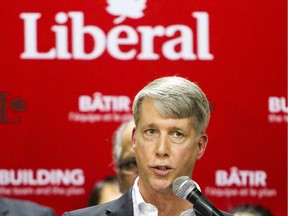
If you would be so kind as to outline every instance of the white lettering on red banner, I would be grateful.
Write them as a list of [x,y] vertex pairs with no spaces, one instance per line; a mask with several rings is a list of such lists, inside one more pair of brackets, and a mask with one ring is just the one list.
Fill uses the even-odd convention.
[[222,197],[230,198],[233,197],[255,197],[259,199],[267,197],[273,197],[277,196],[277,190],[274,188],[269,188],[267,183],[268,175],[266,171],[262,170],[243,170],[236,167],[231,167],[230,170],[216,170],[215,175],[215,186],[205,186],[204,191],[207,196]]
[[9,185],[16,186],[34,186],[57,185],[63,185],[67,186],[69,185],[76,186],[80,186],[84,185],[85,181],[83,170],[79,169],[73,169],[71,170],[67,169],[63,170],[59,169],[50,169],[52,170],[44,169],[39,169],[35,171],[28,169],[20,169],[16,170],[12,169],[0,169],[0,186],[5,186]]
[[[24,23],[24,51],[20,56],[21,59],[56,59],[63,60],[67,59],[84,60],[91,60],[99,58],[106,51],[113,58],[120,60],[130,60],[134,59],[141,60],[156,60],[160,59],[160,55],[169,60],[213,60],[214,56],[210,53],[209,32],[209,14],[205,12],[193,12],[192,16],[196,23],[196,30],[192,30],[189,26],[181,24],[172,25],[165,27],[161,25],[153,26],[139,26],[135,28],[127,25],[122,25],[116,26],[109,30],[107,34],[98,26],[84,24],[84,12],[75,11],[66,13],[58,12],[55,16],[55,20],[56,24],[52,26],[50,30],[55,33],[54,46],[47,51],[38,51],[38,21],[42,15],[41,13],[30,13],[26,12],[19,14]],[[92,38],[94,43],[90,52],[85,51],[85,36],[88,35]],[[161,53],[157,53],[154,49],[157,38],[165,38],[165,40],[161,45]],[[72,33],[71,39],[72,45],[68,44],[68,33],[70,29]],[[69,18],[71,22],[71,26],[66,25]],[[196,46],[193,42],[194,37],[196,38]],[[140,43],[140,50],[135,49]],[[125,52],[120,48],[125,46]],[[181,47],[177,51],[176,47]],[[179,33],[179,36],[174,36]]]
[[79,111],[84,112],[93,112],[97,111],[104,112],[112,112],[110,111],[117,112],[130,112],[130,98],[127,96],[119,96],[103,95],[99,92],[95,92],[92,97],[84,95],[79,97]]
[[219,187],[226,186],[240,186],[238,187],[254,186],[258,187],[260,186],[264,187],[268,184],[266,182],[267,176],[266,172],[261,170],[240,170],[236,167],[231,167],[230,172],[225,170],[217,170],[216,173],[216,186],[221,186]]
[[285,97],[270,96],[268,99],[268,112],[269,110],[268,121],[271,123],[287,123],[288,121],[288,113],[287,98]]
[[100,92],[96,92],[91,96],[87,95],[83,95],[79,96],[78,101],[78,111],[70,111],[68,114],[68,120],[72,122],[90,123],[109,122],[123,122],[128,121],[132,118],[131,107],[131,100],[128,96],[124,95],[104,95]]

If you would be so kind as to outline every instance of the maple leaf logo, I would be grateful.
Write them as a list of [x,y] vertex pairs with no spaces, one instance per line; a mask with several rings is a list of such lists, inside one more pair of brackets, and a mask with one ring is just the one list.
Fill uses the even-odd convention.
[[16,99],[11,101],[10,104],[11,109],[15,111],[24,111],[26,109],[26,105],[23,100],[22,98],[18,97]]
[[106,9],[108,13],[112,14],[110,15],[119,16],[113,20],[114,25],[115,24],[118,24],[122,22],[128,17],[128,18],[137,19],[143,17],[144,14],[143,11],[146,7],[146,0],[107,0],[108,6]]

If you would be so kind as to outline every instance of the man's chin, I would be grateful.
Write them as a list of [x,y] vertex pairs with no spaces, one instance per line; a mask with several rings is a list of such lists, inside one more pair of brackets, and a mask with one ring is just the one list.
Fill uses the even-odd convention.
[[155,184],[151,187],[153,187],[155,191],[162,193],[171,192],[172,188],[172,185],[170,183],[166,182],[156,182],[158,183],[153,183]]

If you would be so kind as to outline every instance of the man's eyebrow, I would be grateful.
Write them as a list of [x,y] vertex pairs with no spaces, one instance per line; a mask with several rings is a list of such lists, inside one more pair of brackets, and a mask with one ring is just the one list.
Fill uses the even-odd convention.
[[149,123],[149,124],[142,126],[145,128],[157,128],[157,125],[153,123]]
[[[168,128],[168,130],[173,131],[185,131],[185,128],[182,127],[172,126]],[[153,123],[149,123],[149,124],[143,126],[142,128],[145,128],[143,129],[148,128],[156,128],[157,129],[158,128],[157,124]]]
[[168,129],[171,129],[169,130],[178,131],[183,131],[185,129],[178,127],[172,127]]

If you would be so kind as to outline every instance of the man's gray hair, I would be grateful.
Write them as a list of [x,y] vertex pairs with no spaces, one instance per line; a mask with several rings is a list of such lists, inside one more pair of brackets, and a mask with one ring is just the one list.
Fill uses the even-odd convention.
[[196,83],[192,82],[187,79],[181,77],[175,76],[165,77],[157,79],[151,82],[140,91],[135,97],[132,108],[134,116],[134,120],[136,125],[138,124],[141,112],[142,103],[144,99],[151,99],[153,102],[156,110],[163,116],[172,118],[176,119],[185,118],[192,118],[195,120],[194,127],[196,133],[202,133],[206,130],[210,117],[210,110],[209,103],[203,91],[199,87]]

